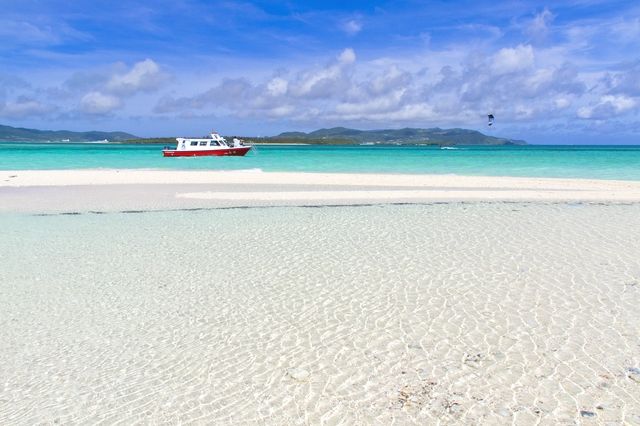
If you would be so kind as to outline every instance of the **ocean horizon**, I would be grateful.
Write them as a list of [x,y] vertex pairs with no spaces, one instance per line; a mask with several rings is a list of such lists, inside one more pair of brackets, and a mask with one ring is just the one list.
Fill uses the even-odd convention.
[[161,153],[162,145],[75,143],[0,142],[0,170],[106,169],[234,170],[259,170],[267,172],[379,173],[398,174],[451,174],[462,175],[633,180],[640,181],[640,145],[536,145],[514,146],[458,146],[442,149],[438,146],[394,145],[349,145],[331,146],[309,145],[287,145],[256,146],[244,157],[163,158]]

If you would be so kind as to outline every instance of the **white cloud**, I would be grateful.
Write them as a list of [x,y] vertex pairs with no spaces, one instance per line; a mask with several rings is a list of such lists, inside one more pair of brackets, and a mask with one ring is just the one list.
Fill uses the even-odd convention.
[[344,103],[338,104],[335,108],[335,112],[339,114],[345,114],[352,118],[356,117],[361,118],[366,118],[371,113],[376,113],[396,110],[401,103],[402,98],[406,91],[406,89],[398,89],[391,93],[361,102],[353,103]]
[[535,91],[541,87],[553,82],[554,70],[550,68],[543,68],[535,70],[530,76],[525,77],[525,83],[528,89]]
[[341,70],[339,67],[335,65],[327,68],[302,74],[295,86],[294,93],[298,96],[316,97],[317,98],[326,97],[333,88],[335,88],[336,84],[342,75]]
[[610,31],[620,40],[625,43],[630,42],[636,42],[640,36],[640,18],[638,17],[630,16],[623,19],[610,25]]
[[585,119],[591,118],[593,113],[593,108],[584,106],[585,107],[582,107],[578,108],[577,113],[576,112],[577,117]]
[[571,101],[568,98],[564,97],[558,97],[554,99],[554,106],[558,109],[563,109],[567,108],[571,105]]
[[[439,116],[434,110],[433,106],[426,103],[415,103],[417,104],[404,105],[393,111],[389,111],[378,113],[368,114],[364,120],[364,121],[379,122],[383,122],[389,120],[400,122],[431,122]],[[363,120],[362,115],[359,114],[351,116],[347,116],[346,119],[359,120]],[[340,119],[340,115],[335,117]]]
[[411,74],[405,71],[403,71],[396,65],[392,65],[391,67],[380,75],[372,78],[367,86],[367,91],[373,95],[381,95],[399,88],[403,88],[408,87],[411,82],[412,78]]
[[257,95],[256,89],[247,79],[241,78],[225,78],[216,86],[204,92],[194,96],[176,98],[172,96],[164,96],[159,99],[153,111],[160,114],[184,111],[192,109],[203,109],[213,104],[217,113],[227,108],[238,108],[242,109],[255,99]]
[[135,63],[131,70],[124,73],[119,73],[112,76],[106,85],[106,90],[115,94],[130,95],[140,92],[153,91],[157,89],[167,80],[167,76],[163,73],[158,65],[152,59],[146,59],[143,61]]
[[350,35],[354,35],[358,33],[362,30],[362,26],[363,26],[361,21],[356,19],[352,19],[345,22],[341,25],[341,29],[346,33]]
[[[211,116],[264,120],[274,122],[303,122],[309,126],[366,124],[384,126],[450,126],[471,127],[482,124],[485,113],[492,112],[499,116],[501,126],[523,124],[544,118],[545,125],[552,126],[576,117],[595,119],[612,116],[629,117],[638,110],[640,91],[637,75],[639,63],[617,64],[606,71],[585,69],[565,44],[548,47],[516,43],[493,50],[479,45],[473,47],[453,45],[412,55],[401,54],[361,58],[351,47],[339,51],[325,63],[248,72],[255,67],[237,68],[223,75],[207,74],[207,86],[192,73],[181,76],[183,86],[175,85],[157,62],[148,59],[126,66],[120,63],[113,68],[73,75],[62,87],[70,98],[75,98],[78,112],[92,115],[125,114],[135,105],[155,104],[154,112],[175,118]],[[22,109],[38,111],[36,103],[23,102]],[[19,90],[35,92],[34,87]],[[167,86],[172,92],[161,92]],[[6,110],[17,111],[16,105]]]
[[91,69],[74,73],[58,87],[48,88],[46,91],[50,96],[76,100],[77,110],[68,112],[94,115],[109,114],[119,109],[124,109],[127,103],[135,102],[134,97],[143,94],[150,94],[160,90],[171,77],[154,61],[149,58],[135,63],[129,67],[122,63],[118,63],[99,69]]
[[282,118],[290,116],[294,111],[294,107],[289,105],[284,105],[282,106],[277,106],[268,110],[267,111],[267,115],[272,118]]
[[607,95],[602,97],[602,103],[610,105],[616,113],[624,112],[629,110],[636,106],[636,101],[629,97],[622,95],[616,95],[618,96],[611,95]]
[[607,120],[613,117],[619,116],[631,111],[638,105],[638,102],[632,98],[622,95],[603,95],[596,104],[587,106],[580,107],[577,111],[577,115],[579,118],[588,119]]
[[342,64],[350,64],[355,62],[356,58],[355,51],[351,48],[345,48],[338,57],[339,62]]
[[[581,0],[579,15],[568,5],[549,3],[548,8],[529,2],[471,11],[464,20],[451,20],[451,12],[433,11],[419,5],[411,10],[371,8],[347,15],[332,11],[297,13],[292,17],[294,26],[280,26],[269,13],[250,24],[243,15],[243,25],[237,28],[239,40],[227,31],[231,45],[221,42],[205,52],[183,43],[179,60],[167,51],[154,50],[153,38],[138,41],[149,48],[147,56],[131,58],[138,52],[133,44],[124,50],[120,44],[98,50],[91,48],[103,43],[105,34],[76,32],[67,12],[53,18],[42,15],[6,13],[0,19],[0,50],[8,54],[3,73],[19,74],[23,82],[9,81],[0,71],[0,109],[4,117],[39,116],[82,118],[81,114],[106,114],[123,121],[138,116],[163,124],[183,116],[247,117],[246,124],[257,126],[270,120],[285,127],[293,120],[305,121],[306,126],[326,125],[442,125],[474,126],[489,110],[497,114],[499,128],[523,129],[534,124],[579,128],[598,127],[604,119],[625,124],[627,129],[637,128],[640,109],[640,30],[640,7],[620,3],[619,9],[602,9],[601,1]],[[251,27],[267,48],[262,55],[242,55],[250,41],[242,36]],[[176,65],[198,63],[198,67],[181,67],[178,76],[170,77],[160,57]],[[363,49],[335,48],[335,42],[348,36]],[[147,117],[149,104],[163,117]],[[418,24],[432,21],[427,33]],[[157,27],[154,37],[163,37],[163,27]],[[90,41],[97,36],[96,43],[66,43],[81,40]],[[327,39],[322,34],[332,30],[337,34]],[[188,34],[176,41],[188,42]],[[56,44],[66,48],[51,49]],[[576,120],[576,115],[590,120]]]
[[520,71],[531,67],[534,62],[534,52],[531,45],[520,45],[514,48],[504,48],[499,50],[492,58],[492,63],[491,65],[496,75],[498,75]]
[[15,119],[20,119],[37,116],[42,116],[51,113],[54,109],[52,106],[44,104],[38,100],[26,97],[18,97],[17,99],[6,103],[3,105],[0,104],[0,117]]
[[529,44],[506,47],[489,57],[470,55],[456,60],[445,51],[444,56],[451,65],[443,66],[439,73],[425,67],[432,62],[443,62],[443,59],[432,56],[402,62],[389,58],[357,63],[354,49],[345,49],[330,63],[301,70],[280,70],[278,77],[270,77],[263,82],[246,79],[224,79],[216,86],[195,96],[181,98],[163,97],[155,108],[156,112],[164,113],[205,110],[214,106],[217,113],[236,116],[308,121],[319,125],[319,120],[339,122],[379,122],[384,125],[396,123],[445,125],[450,122],[463,126],[467,123],[481,122],[488,110],[500,114],[503,123],[533,120],[537,117],[547,116],[550,111],[574,111],[585,103],[580,101],[587,88],[571,64],[543,61],[543,65],[536,66],[534,50]]
[[271,96],[279,96],[283,95],[287,92],[288,86],[288,81],[280,77],[276,77],[271,80],[267,85],[267,90]]
[[555,16],[550,10],[545,7],[543,11],[535,15],[533,19],[529,22],[525,29],[525,33],[531,37],[535,39],[539,39],[543,38],[548,35],[550,23],[554,20]]
[[110,113],[122,106],[122,103],[120,99],[112,95],[105,94],[95,91],[86,94],[82,98],[80,104],[82,112],[90,114],[105,114]]
[[314,98],[318,99],[331,97],[337,93],[345,93],[350,87],[350,81],[347,72],[348,67],[355,62],[356,56],[353,49],[348,48],[343,50],[337,58],[337,63],[329,64],[328,66],[318,69],[307,70],[300,73],[292,84],[292,89],[291,93],[295,96],[299,97]]

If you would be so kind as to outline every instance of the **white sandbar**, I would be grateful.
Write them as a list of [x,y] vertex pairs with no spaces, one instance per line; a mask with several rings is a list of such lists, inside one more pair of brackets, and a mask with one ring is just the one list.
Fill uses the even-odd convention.
[[92,210],[190,208],[224,206],[270,205],[379,203],[453,201],[534,201],[557,202],[640,202],[640,182],[607,180],[469,176],[445,175],[306,173],[244,171],[115,170],[60,170],[0,171],[0,211],[37,211]]

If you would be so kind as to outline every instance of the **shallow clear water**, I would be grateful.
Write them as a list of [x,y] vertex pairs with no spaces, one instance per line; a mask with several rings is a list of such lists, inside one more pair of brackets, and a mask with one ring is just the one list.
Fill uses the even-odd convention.
[[478,424],[576,424],[585,418],[580,411],[592,413],[597,423],[636,424],[640,421],[640,327],[640,205],[595,205],[495,203],[321,208],[263,208],[129,214],[123,213],[45,216],[0,215],[5,230],[0,241],[0,424],[191,423],[240,424]]
[[424,146],[260,146],[244,157],[163,158],[161,154],[162,146],[154,145],[60,144],[46,143],[0,143],[0,170],[29,169],[124,168],[183,169],[237,170],[244,169],[260,169],[265,171],[342,172],[382,173],[419,173],[504,176],[557,177],[640,180],[640,146],[527,146],[489,147],[459,147],[455,149],[442,149]]

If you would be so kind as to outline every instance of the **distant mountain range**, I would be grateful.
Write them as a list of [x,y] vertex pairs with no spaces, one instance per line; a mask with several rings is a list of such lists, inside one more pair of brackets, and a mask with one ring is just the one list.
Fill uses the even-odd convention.
[[[309,133],[301,132],[287,132],[271,137],[260,138],[244,137],[255,142],[286,143],[330,144],[418,144],[441,145],[525,145],[526,141],[489,136],[477,131],[457,128],[451,129],[432,128],[426,129],[415,128],[372,130],[359,130],[341,127],[321,129]],[[111,142],[142,143],[175,143],[175,137],[155,138],[141,138],[125,132],[102,132],[98,131],[76,132],[63,130],[57,131],[29,129],[0,125],[0,141],[63,141],[78,142],[107,140]]]
[[322,143],[323,140],[335,143],[374,143],[391,144],[395,143],[406,144],[462,145],[525,145],[526,141],[489,136],[477,131],[457,128],[451,129],[432,128],[426,129],[415,128],[372,130],[359,130],[340,127],[321,129],[309,133],[299,132],[286,132],[268,139],[304,141]]
[[104,132],[98,131],[78,132],[63,130],[57,131],[29,129],[0,125],[0,141],[66,141],[77,142],[107,140],[110,141],[123,141],[129,139],[134,139],[138,137],[131,134],[123,132]]

